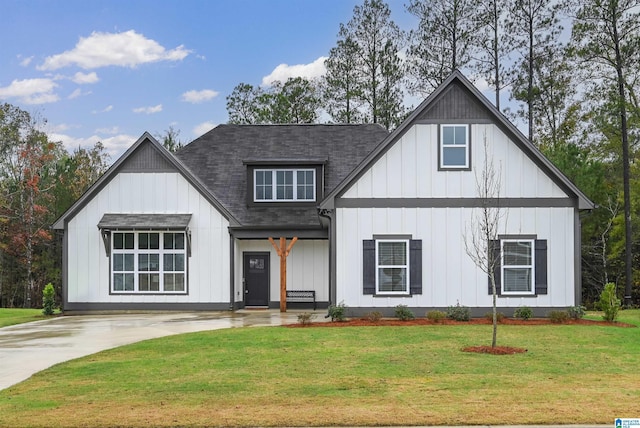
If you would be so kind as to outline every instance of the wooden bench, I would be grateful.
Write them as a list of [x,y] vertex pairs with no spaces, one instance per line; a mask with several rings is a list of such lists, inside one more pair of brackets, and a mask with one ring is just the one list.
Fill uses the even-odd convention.
[[296,303],[298,302],[313,303],[313,309],[316,310],[316,305],[315,290],[286,290],[286,298],[287,302]]

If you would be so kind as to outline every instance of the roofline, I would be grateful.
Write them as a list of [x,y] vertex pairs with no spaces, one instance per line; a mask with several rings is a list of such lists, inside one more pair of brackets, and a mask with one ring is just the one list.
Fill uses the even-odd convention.
[[113,165],[93,184],[52,224],[51,228],[61,230],[65,229],[65,224],[72,218],[100,191],[117,175],[125,162],[139,146],[148,141],[156,148],[163,158],[176,168],[181,175],[192,185],[215,207],[232,223],[238,223],[236,219],[230,213],[200,181],[196,176],[187,169],[185,165],[181,162],[159,143],[149,132],[145,131],[142,135]]
[[578,209],[590,210],[595,208],[595,204],[549,160],[531,142],[463,75],[457,68],[427,98],[391,133],[339,184],[320,202],[319,207],[325,209],[333,209],[335,198],[340,196],[346,189],[350,185],[362,175],[378,158],[382,154],[412,125],[417,117],[426,111],[435,100],[456,80],[460,82],[484,106],[500,125],[504,126],[533,157],[541,163],[544,168],[578,198]]

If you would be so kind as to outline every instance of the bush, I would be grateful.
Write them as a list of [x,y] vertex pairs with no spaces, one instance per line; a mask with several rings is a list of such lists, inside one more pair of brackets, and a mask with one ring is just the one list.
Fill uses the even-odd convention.
[[614,283],[607,283],[605,287],[600,296],[599,305],[600,310],[604,311],[603,318],[606,321],[612,322],[616,321],[620,307],[621,302],[618,298],[616,292],[616,287]]
[[378,311],[374,311],[367,313],[366,316],[365,316],[368,321],[375,323],[379,322],[382,317],[382,313]]
[[569,318],[569,313],[566,311],[556,310],[549,311],[547,315],[552,323],[558,323],[558,324],[566,322]]
[[406,321],[415,319],[415,316],[413,312],[405,305],[397,305],[395,308],[395,316],[401,320]]
[[[503,313],[499,312],[497,312],[496,315],[497,322],[501,322],[504,320],[505,316]],[[488,321],[493,322],[493,312],[487,312],[485,315],[485,317]]]
[[584,317],[586,308],[583,306],[574,306],[576,307],[571,307],[567,309],[568,316],[572,319],[576,320],[581,319]]
[[431,310],[433,311],[429,311],[426,315],[426,318],[434,322],[438,323],[442,320],[446,318],[446,313],[438,310]]
[[43,290],[43,308],[42,313],[49,316],[54,314],[55,298],[55,291],[52,283],[48,283]]
[[312,322],[314,318],[315,320],[316,315],[311,313],[302,313],[297,316],[297,318],[299,323],[303,325],[310,325]]
[[525,321],[533,317],[533,312],[531,308],[527,306],[521,306],[523,307],[518,307],[514,312],[514,317]]
[[344,322],[346,319],[346,305],[343,303],[341,303],[337,305],[330,305],[328,309],[328,316],[332,319],[330,320],[335,321]]
[[446,313],[447,318],[452,319],[458,321],[470,321],[470,309],[465,306],[461,306],[459,303],[455,306],[449,306]]

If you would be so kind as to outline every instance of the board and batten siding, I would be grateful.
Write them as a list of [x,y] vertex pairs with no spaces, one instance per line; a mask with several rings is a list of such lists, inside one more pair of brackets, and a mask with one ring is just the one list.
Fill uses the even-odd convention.
[[489,152],[495,160],[494,165],[496,169],[500,168],[503,179],[499,197],[508,198],[567,198],[566,193],[558,186],[518,147],[494,124],[471,124],[471,171],[438,171],[438,124],[417,124],[408,129],[394,145],[342,195],[342,198],[477,198],[475,172],[484,163],[484,139],[486,139]]
[[[477,268],[465,251],[465,232],[469,235],[473,208],[339,208],[336,213],[337,235],[336,250],[338,255],[336,260],[337,302],[342,302],[349,307],[392,307],[402,304],[412,307],[447,307],[458,303],[470,307],[491,307],[492,301],[488,289],[488,276]],[[548,294],[535,297],[500,297],[497,303],[499,307],[514,307],[526,305],[532,307],[566,307],[575,305],[573,244],[574,240],[573,208],[510,208],[504,225],[500,229],[502,233],[514,235],[536,235],[537,239],[546,239],[548,244]],[[363,259],[362,254],[363,240],[372,239],[373,235],[411,235],[412,239],[422,239],[422,294],[408,297],[375,297],[363,294]]]
[[[576,209],[563,189],[559,186],[498,127],[492,124],[470,124],[471,146],[471,171],[442,171],[438,169],[438,124],[414,124],[358,178],[336,201],[336,301],[352,307],[393,307],[401,303],[411,307],[445,307],[459,303],[469,307],[492,307],[487,275],[477,268],[465,251],[465,234],[470,235],[473,204],[465,204],[464,199],[478,198],[475,174],[483,168],[485,139],[494,167],[501,171],[500,198],[525,198],[529,204],[505,209],[503,224],[499,230],[500,235],[531,236],[548,241],[548,294],[535,297],[499,297],[497,306],[565,307],[575,305],[575,267],[574,257]],[[374,235],[410,235],[412,239],[422,240],[422,294],[409,297],[381,297],[362,294],[363,240],[372,240]],[[393,206],[384,207],[384,202],[372,203],[376,198],[393,198]],[[414,203],[438,197],[438,203],[433,205]],[[451,198],[456,200],[450,207],[443,198]],[[403,198],[414,200],[403,207],[401,202]],[[359,205],[358,199],[368,199],[366,203]],[[541,200],[540,206],[531,201]]]
[[[329,245],[327,240],[304,240],[300,239],[295,244],[287,258],[287,289],[294,290],[316,290],[316,301],[325,302],[329,300],[329,274],[328,270],[329,258]],[[269,298],[272,302],[280,300],[280,258],[271,244],[266,238],[261,240],[237,240],[235,258],[236,262],[235,283],[235,302],[243,302],[243,252],[268,252],[270,256],[270,283]],[[274,236],[274,240],[279,244],[279,237]],[[286,240],[288,245],[291,240]]]
[[[106,303],[226,303],[230,302],[229,289],[229,243],[228,222],[180,173],[119,173],[68,222],[68,279],[67,301],[71,303],[77,302]],[[191,255],[188,259],[188,295],[138,295],[110,294],[110,276],[109,261],[97,225],[104,213],[145,213],[152,214],[191,213],[192,217],[188,227],[191,232]]]

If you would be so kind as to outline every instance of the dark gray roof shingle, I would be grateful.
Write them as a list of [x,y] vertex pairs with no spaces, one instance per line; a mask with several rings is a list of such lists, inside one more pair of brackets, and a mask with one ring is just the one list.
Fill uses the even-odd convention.
[[262,206],[248,205],[247,188],[247,166],[245,162],[271,160],[299,162],[325,160],[324,196],[332,190],[389,134],[382,126],[372,124],[344,125],[297,124],[293,125],[220,125],[192,142],[176,153],[176,157],[201,181],[222,205],[245,227],[273,227],[320,226],[316,207],[291,207],[284,203],[277,206]]

